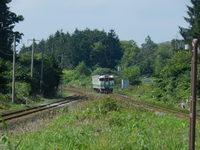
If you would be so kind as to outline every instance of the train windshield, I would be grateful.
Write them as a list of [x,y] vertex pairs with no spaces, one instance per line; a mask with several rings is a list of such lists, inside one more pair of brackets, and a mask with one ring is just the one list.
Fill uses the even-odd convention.
[[115,79],[112,78],[100,78],[100,81],[111,81]]
[[100,81],[105,81],[105,78],[100,78]]

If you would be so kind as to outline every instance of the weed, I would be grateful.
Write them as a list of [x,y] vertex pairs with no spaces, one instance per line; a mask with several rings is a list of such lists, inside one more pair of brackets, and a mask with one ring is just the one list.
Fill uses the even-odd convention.
[[13,144],[10,137],[9,136],[8,126],[6,122],[4,121],[6,120],[1,119],[2,121],[4,133],[3,134],[0,138],[0,143],[4,143],[0,145],[0,147],[2,147],[7,150],[17,150],[17,149],[21,142],[21,140],[15,145]]

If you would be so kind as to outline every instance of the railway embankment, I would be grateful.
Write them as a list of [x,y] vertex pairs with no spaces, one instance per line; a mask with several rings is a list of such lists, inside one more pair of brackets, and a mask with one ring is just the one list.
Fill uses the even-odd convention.
[[[27,149],[31,150],[36,149],[66,149],[64,148],[73,149],[147,149],[151,150],[158,149],[162,150],[169,149],[187,149],[188,137],[188,120],[164,113],[156,113],[153,111],[134,106],[121,99],[115,98],[110,95],[91,94],[88,101],[85,101],[77,105],[73,108],[63,113],[41,130],[27,134],[18,135],[13,137],[14,142],[21,141],[19,149]],[[199,139],[200,131],[200,127],[197,123],[197,141],[196,146],[200,149],[200,143]]]
[[8,113],[1,114],[2,118],[0,120],[0,131],[3,131],[3,124],[2,122],[4,121],[8,127],[8,130],[13,134],[19,133],[22,131],[24,132],[32,130],[31,129],[31,128],[35,130],[33,127],[38,128],[38,124],[40,124],[40,122],[46,122],[52,120],[57,116],[64,111],[65,111],[70,107],[72,107],[78,103],[83,101],[87,99],[86,97],[82,96],[70,96],[60,100],[59,100],[52,102],[47,103],[33,107],[16,111]]

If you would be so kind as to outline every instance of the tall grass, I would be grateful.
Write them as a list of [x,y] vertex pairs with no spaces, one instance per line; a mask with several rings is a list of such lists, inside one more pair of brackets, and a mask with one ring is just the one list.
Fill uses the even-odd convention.
[[[107,96],[106,97],[98,96],[99,97],[94,96],[92,101],[81,103],[76,109],[70,110],[66,113],[64,113],[45,129],[34,133],[15,137],[16,141],[21,136],[23,140],[18,149],[27,150],[57,150],[55,149],[64,150],[87,150],[85,149],[94,150],[186,150],[188,147],[188,121],[183,119],[176,118],[172,116],[159,113],[152,112],[124,104],[124,102],[119,101]],[[197,141],[196,145],[197,149],[200,149],[199,131],[200,127],[197,124]]]

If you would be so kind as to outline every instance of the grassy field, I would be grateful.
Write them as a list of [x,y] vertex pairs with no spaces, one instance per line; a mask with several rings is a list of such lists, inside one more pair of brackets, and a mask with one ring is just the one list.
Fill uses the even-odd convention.
[[[184,150],[188,149],[188,120],[176,118],[176,117],[160,113],[153,112],[138,108],[133,107],[121,101],[113,99],[108,96],[93,95],[89,98],[92,100],[79,104],[75,109],[64,110],[66,111],[44,129],[33,133],[29,133],[18,136],[12,137],[11,141],[15,143],[22,140],[19,147],[20,150],[87,150],[85,149],[94,150]],[[199,137],[200,133],[200,127],[197,123],[197,139],[196,148],[200,150],[200,141]]]

